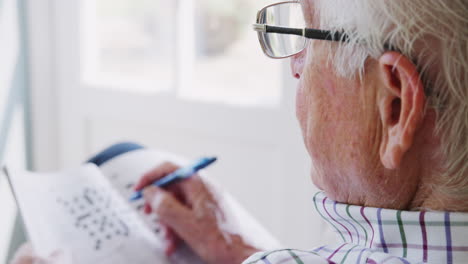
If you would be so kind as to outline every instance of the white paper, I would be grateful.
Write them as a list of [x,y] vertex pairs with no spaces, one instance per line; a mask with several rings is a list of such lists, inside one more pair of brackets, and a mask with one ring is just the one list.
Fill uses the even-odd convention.
[[39,256],[47,256],[57,249],[61,249],[71,253],[73,264],[104,263],[114,264],[135,263],[147,264],[162,263],[165,258],[162,251],[162,243],[146,226],[138,216],[112,187],[96,166],[89,164],[76,169],[58,173],[36,173],[13,171],[9,173],[11,183],[14,187],[15,196],[20,207],[30,240]]

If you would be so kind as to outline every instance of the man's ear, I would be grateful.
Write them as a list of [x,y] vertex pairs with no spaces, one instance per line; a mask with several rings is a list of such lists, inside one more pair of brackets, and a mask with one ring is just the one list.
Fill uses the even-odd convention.
[[382,126],[382,140],[380,148],[380,156],[382,164],[388,169],[397,169],[401,164],[403,157],[413,144],[414,136],[422,121],[424,116],[424,110],[426,99],[424,93],[424,88],[419,74],[416,67],[411,60],[410,60],[399,52],[385,52],[379,59],[379,69],[381,90],[378,97],[378,105]]

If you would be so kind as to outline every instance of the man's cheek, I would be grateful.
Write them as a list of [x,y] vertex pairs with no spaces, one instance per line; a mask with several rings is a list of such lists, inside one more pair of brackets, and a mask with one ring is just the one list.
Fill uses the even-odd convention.
[[304,103],[305,98],[303,97],[305,97],[302,86],[302,82],[300,81],[298,84],[296,92],[296,116],[302,127],[302,124],[303,120],[305,111],[304,106],[305,108],[305,101]]

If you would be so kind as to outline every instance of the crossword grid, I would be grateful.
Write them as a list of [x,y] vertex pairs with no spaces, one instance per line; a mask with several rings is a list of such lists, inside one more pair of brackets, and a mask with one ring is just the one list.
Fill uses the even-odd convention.
[[88,234],[89,238],[94,240],[94,250],[98,251],[102,249],[106,241],[110,241],[116,237],[128,237],[130,234],[130,229],[128,226],[113,206],[111,199],[104,193],[92,188],[85,188],[80,194],[70,199],[57,198],[57,203],[61,204],[68,214],[74,218],[74,226],[79,230]]

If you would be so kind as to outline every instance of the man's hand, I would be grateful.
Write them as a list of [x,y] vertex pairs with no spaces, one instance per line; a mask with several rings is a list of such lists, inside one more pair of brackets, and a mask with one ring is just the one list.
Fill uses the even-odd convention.
[[10,264],[71,264],[71,260],[70,256],[66,254],[62,251],[57,251],[51,254],[50,258],[45,259],[40,257],[35,254],[33,249],[30,244],[23,244],[15,254]]
[[159,216],[159,220],[167,229],[166,236],[168,243],[166,254],[171,255],[177,247],[178,241],[182,240],[186,243],[203,259],[208,263],[239,264],[248,257],[259,250],[248,244],[234,229],[232,224],[221,207],[213,188],[207,185],[199,175],[194,175],[190,178],[170,186],[165,190],[152,186],[145,188],[156,180],[180,168],[172,163],[165,163],[144,175],[134,189],[139,190],[144,189],[144,197],[146,201],[145,213],[155,212]]

